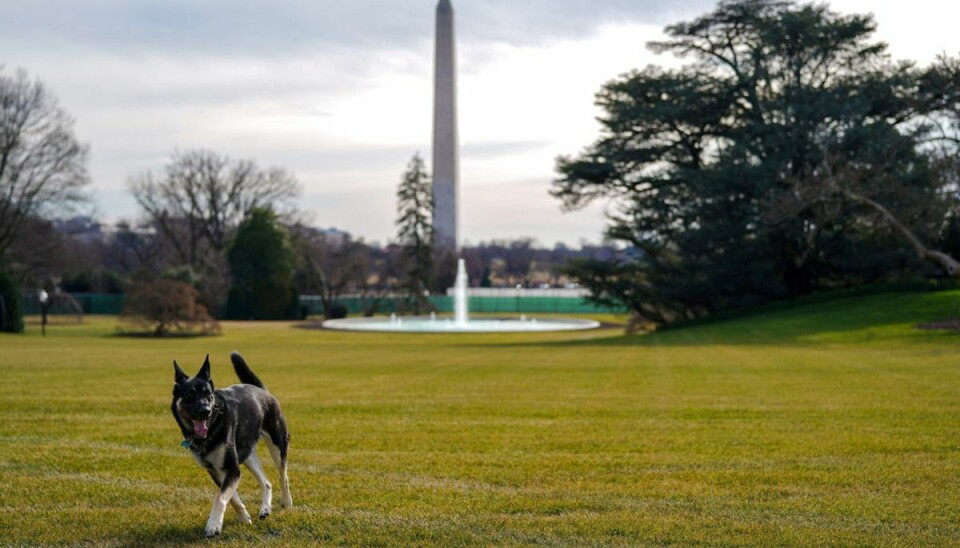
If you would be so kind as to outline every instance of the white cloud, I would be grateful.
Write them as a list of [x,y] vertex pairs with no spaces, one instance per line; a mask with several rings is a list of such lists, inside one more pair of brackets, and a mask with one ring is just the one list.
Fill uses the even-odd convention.
[[829,3],[832,10],[841,13],[873,14],[878,24],[875,38],[888,43],[889,51],[894,59],[908,59],[924,64],[933,61],[938,54],[945,53],[955,56],[960,54],[960,37],[956,30],[957,21],[960,20],[960,3],[940,0],[885,1],[867,0],[834,0]]

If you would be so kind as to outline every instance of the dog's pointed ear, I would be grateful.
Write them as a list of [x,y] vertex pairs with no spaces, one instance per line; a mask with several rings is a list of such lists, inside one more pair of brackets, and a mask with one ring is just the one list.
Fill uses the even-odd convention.
[[211,368],[209,360],[209,354],[207,354],[203,364],[200,369],[196,376],[197,377],[209,381],[211,377]]
[[182,370],[179,366],[175,359],[173,360],[173,364],[175,372],[175,383],[179,385],[184,382],[189,378]]

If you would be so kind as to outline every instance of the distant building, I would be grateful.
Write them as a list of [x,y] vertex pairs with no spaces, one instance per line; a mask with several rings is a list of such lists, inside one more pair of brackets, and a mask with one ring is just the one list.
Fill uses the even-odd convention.
[[57,219],[53,221],[53,228],[59,233],[68,235],[85,243],[92,243],[104,241],[106,235],[102,224],[89,216],[76,216],[68,219]]
[[350,233],[336,228],[327,228],[325,229],[317,229],[317,231],[325,240],[329,244],[338,246],[351,239]]
[[308,233],[313,237],[317,237],[322,238],[325,243],[334,246],[339,246],[350,240],[352,238],[350,233],[336,228],[303,227],[303,230]]

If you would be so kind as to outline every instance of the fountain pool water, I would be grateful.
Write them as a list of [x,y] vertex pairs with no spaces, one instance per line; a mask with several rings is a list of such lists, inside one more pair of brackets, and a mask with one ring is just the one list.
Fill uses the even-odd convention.
[[524,314],[518,319],[497,319],[493,318],[477,319],[469,319],[467,295],[467,278],[463,259],[459,259],[456,280],[454,287],[454,318],[439,318],[433,313],[429,316],[398,317],[394,313],[388,318],[357,318],[326,320],[323,324],[324,328],[341,330],[360,331],[443,333],[523,332],[567,331],[591,329],[599,327],[599,322],[591,320],[560,318],[527,318]]

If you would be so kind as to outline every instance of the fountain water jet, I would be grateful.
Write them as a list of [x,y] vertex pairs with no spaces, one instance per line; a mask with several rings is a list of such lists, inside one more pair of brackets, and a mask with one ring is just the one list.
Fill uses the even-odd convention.
[[454,320],[457,325],[464,326],[468,324],[468,303],[466,291],[467,287],[467,278],[464,259],[459,258],[454,288]]

